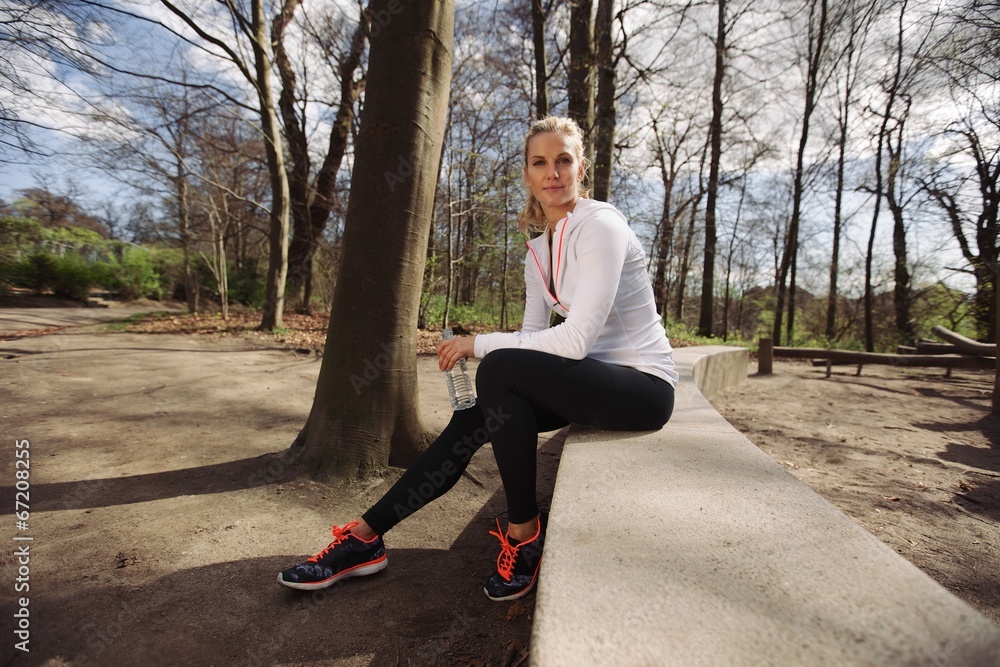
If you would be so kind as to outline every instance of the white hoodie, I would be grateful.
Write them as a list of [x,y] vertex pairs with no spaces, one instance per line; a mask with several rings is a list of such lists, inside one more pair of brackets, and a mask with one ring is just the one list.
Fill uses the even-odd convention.
[[[573,359],[590,358],[617,365],[628,366],[663,379],[675,386],[678,378],[673,361],[673,352],[655,308],[654,296],[647,272],[645,253],[622,213],[610,204],[588,199],[579,199],[571,213],[558,222],[553,233],[551,271],[553,275],[554,293],[549,290],[550,269],[548,235],[544,234],[527,242],[528,252],[525,262],[526,304],[521,332],[478,335],[475,340],[475,356],[481,358],[495,349],[508,348],[531,349]],[[550,310],[564,316],[566,321],[549,328]]]

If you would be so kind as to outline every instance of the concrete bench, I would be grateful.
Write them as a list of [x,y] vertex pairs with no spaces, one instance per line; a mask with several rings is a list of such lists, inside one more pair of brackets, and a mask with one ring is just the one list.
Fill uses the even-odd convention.
[[710,405],[705,396],[747,377],[747,351],[739,348],[701,347],[676,350],[681,378],[673,420],[661,431],[649,433],[610,432],[572,427],[563,452],[556,482],[535,609],[530,664],[534,667],[597,665],[714,665],[943,665],[1000,666],[1000,629],[865,530],[777,464],[730,425]]

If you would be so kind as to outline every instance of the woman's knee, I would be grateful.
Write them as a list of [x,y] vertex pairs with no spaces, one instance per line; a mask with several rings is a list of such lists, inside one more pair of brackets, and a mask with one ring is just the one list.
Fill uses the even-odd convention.
[[502,348],[489,353],[481,360],[477,370],[475,379],[477,391],[481,394],[484,389],[496,387],[505,383],[512,373],[516,374],[518,368],[522,365],[524,355],[522,350],[507,348]]
[[659,413],[656,419],[658,424],[655,428],[659,429],[666,425],[673,413],[675,401],[675,392],[674,387],[670,386],[663,391],[663,397],[659,405]]

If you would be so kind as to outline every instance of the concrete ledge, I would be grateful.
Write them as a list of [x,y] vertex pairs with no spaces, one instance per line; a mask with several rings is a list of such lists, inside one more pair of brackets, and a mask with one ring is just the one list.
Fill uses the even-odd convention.
[[723,389],[739,384],[747,378],[749,370],[749,349],[740,347],[712,346],[698,346],[675,349],[675,358],[680,371],[686,375],[689,373],[689,378],[705,398],[710,398]]
[[532,667],[595,665],[1000,665],[1000,629],[886,546],[774,462],[723,419],[695,387],[696,377],[717,390],[740,374],[723,368],[726,358],[745,369],[745,354],[731,349],[680,348],[677,357],[681,373],[675,416],[664,430],[651,433],[620,433],[572,428],[561,459],[536,604],[531,653]]

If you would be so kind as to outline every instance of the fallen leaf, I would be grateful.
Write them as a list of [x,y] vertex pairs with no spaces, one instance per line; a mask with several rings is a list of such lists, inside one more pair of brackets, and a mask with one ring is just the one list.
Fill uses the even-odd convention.
[[509,622],[513,621],[526,613],[526,608],[522,603],[516,602],[509,607],[504,617]]

